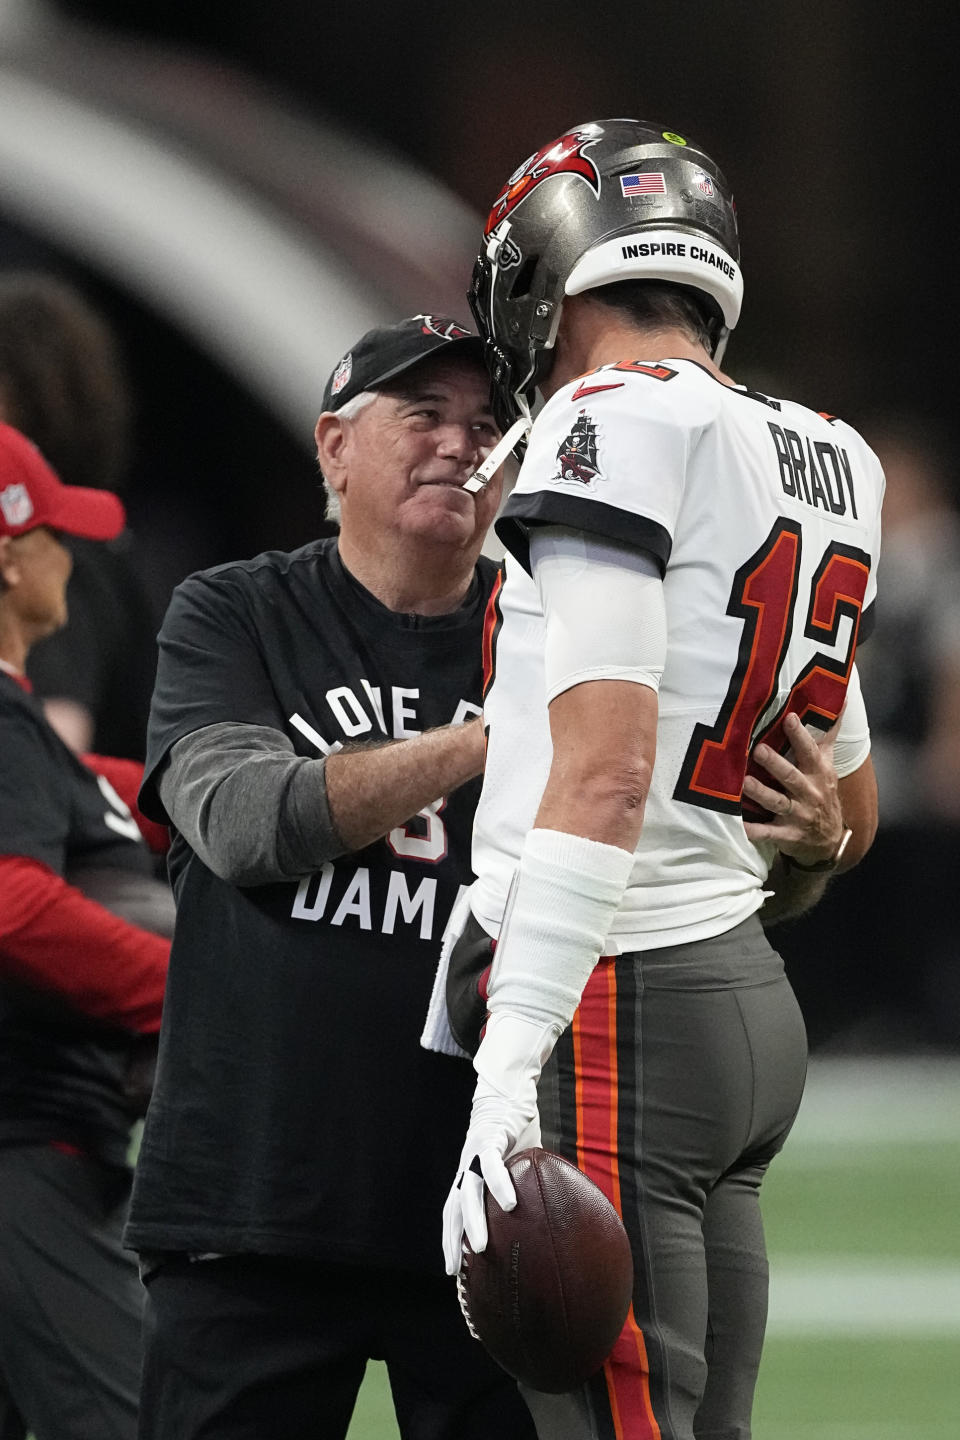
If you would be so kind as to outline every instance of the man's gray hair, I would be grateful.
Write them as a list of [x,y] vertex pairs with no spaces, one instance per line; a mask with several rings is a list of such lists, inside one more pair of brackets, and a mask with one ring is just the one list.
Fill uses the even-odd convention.
[[[341,418],[352,419],[370,403],[377,398],[379,392],[371,391],[363,391],[349,400],[335,412]],[[339,494],[332,488],[324,476],[323,479],[326,495],[325,520],[339,525],[341,518],[341,506]]]

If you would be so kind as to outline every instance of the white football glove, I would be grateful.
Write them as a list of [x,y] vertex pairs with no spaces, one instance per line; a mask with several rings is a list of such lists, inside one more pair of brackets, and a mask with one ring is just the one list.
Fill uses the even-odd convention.
[[488,1020],[484,1037],[473,1063],[478,1076],[469,1126],[456,1177],[443,1210],[443,1244],[446,1272],[454,1277],[462,1266],[464,1232],[474,1252],[483,1252],[488,1239],[484,1198],[485,1184],[504,1211],[514,1209],[517,1196],[503,1161],[516,1151],[540,1145],[541,1140],[536,1087],[543,1064],[552,1051],[561,1027],[541,1024],[514,1014],[498,1012]]

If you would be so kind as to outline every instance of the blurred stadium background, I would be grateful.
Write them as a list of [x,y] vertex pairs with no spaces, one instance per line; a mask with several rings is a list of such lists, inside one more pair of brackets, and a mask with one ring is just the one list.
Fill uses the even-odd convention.
[[[948,1440],[960,1412],[960,982],[955,895],[960,846],[960,655],[956,624],[936,650],[926,644],[941,611],[960,601],[960,575],[947,548],[936,593],[923,544],[956,526],[960,427],[953,214],[957,180],[951,11],[939,0],[914,8],[879,0],[747,0],[642,9],[620,0],[587,10],[572,1],[490,9],[370,0],[360,8],[278,0],[247,15],[205,0],[0,0],[0,270],[45,269],[73,283],[106,315],[120,340],[137,406],[135,446],[124,493],[158,614],[174,584],[190,570],[275,546],[289,548],[324,530],[311,438],[324,378],[344,349],[368,324],[424,309],[466,316],[465,291],[484,205],[522,157],[572,123],[611,114],[641,115],[690,133],[722,160],[738,198],[747,286],[744,318],[729,348],[728,369],[753,387],[790,394],[901,445],[889,454],[933,466],[942,495],[931,522],[890,549],[890,580],[917,579],[864,680],[889,801],[877,849],[816,915],[778,937],[807,1015],[814,1051],[810,1090],[793,1140],[768,1183],[767,1211],[774,1271],[770,1340],[758,1403],[757,1440]],[[383,1375],[373,1366],[351,1437],[378,1440],[396,1435]]]

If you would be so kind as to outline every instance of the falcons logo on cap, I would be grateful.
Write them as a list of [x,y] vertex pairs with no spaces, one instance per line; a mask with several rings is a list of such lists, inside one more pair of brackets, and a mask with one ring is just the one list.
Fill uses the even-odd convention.
[[421,321],[421,329],[424,334],[433,334],[443,339],[450,340],[470,337],[471,332],[450,319],[426,314],[415,317]]

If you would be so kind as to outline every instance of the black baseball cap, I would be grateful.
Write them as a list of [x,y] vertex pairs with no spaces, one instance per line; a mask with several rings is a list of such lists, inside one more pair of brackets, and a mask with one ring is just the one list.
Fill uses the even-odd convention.
[[437,352],[457,350],[459,354],[474,354],[478,362],[483,363],[484,343],[480,337],[458,322],[444,316],[421,314],[403,320],[393,325],[371,329],[343,356],[328,379],[323,393],[322,410],[335,412],[354,397],[367,391],[375,390]]

